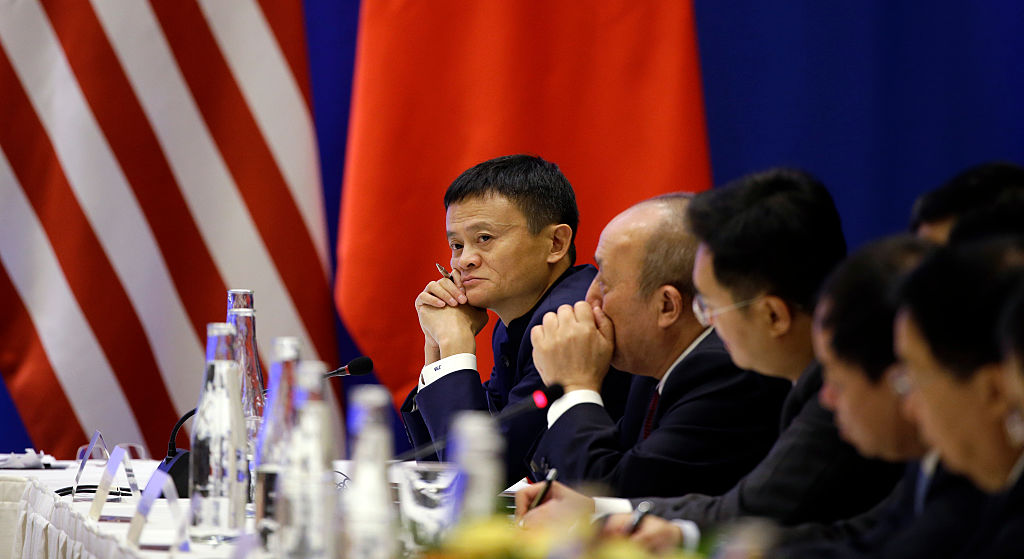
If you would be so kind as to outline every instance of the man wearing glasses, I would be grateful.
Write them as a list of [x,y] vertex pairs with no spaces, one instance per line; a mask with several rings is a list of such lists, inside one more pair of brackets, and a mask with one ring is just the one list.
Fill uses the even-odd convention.
[[[616,216],[602,231],[594,258],[600,268],[583,301],[548,313],[532,333],[534,362],[546,384],[561,383],[567,392],[547,412],[548,430],[540,437],[532,462],[556,468],[563,483],[601,483],[617,496],[676,495],[692,492],[719,494],[726,491],[762,460],[778,436],[778,418],[790,383],[736,368],[712,328],[699,322],[690,309],[694,293],[692,277],[696,240],[688,231],[685,215],[691,195],[669,194],[641,202]],[[599,390],[608,366],[635,374],[624,416],[617,424],[606,411]]]
[[[821,370],[815,361],[811,338],[812,316],[817,290],[835,265],[845,256],[845,242],[834,202],[822,184],[808,174],[793,170],[773,170],[741,178],[732,184],[696,195],[687,212],[691,229],[699,241],[693,277],[698,294],[693,307],[703,322],[714,326],[736,366],[795,383],[783,407],[780,438],[763,461],[726,493],[717,497],[699,494],[652,499],[654,515],[682,521],[683,544],[692,545],[695,533],[718,524],[746,516],[768,517],[784,525],[839,520],[867,510],[888,494],[901,474],[901,466],[863,459],[850,444],[841,441],[831,414],[818,403],[817,394],[822,384]],[[524,519],[527,526],[561,514],[572,504],[600,512],[628,512],[639,499],[588,499],[558,484],[549,493],[550,508],[539,507]],[[617,515],[608,522],[609,531],[629,527],[628,515]],[[517,512],[525,512],[525,503],[536,491],[528,488],[517,494]],[[642,538],[645,528],[641,525],[635,536]]]

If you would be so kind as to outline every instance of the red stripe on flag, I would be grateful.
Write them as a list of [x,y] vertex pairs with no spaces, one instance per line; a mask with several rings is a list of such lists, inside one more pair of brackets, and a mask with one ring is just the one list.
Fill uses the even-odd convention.
[[72,0],[42,0],[45,8],[83,93],[126,177],[154,234],[172,279],[201,345],[205,343],[206,323],[223,312],[224,296],[227,288],[198,229],[155,134],[113,50],[95,13],[89,4]]
[[12,283],[2,262],[0,262],[0,309],[4,310],[4,320],[0,321],[0,367],[8,390],[30,437],[36,447],[58,457],[73,457],[79,445],[88,443],[88,438],[81,426],[55,374],[27,310]]
[[[428,281],[437,278],[434,261],[448,261],[441,199],[447,185],[463,170],[483,160],[511,153],[534,153],[559,164],[575,188],[581,215],[577,247],[580,262],[590,261],[602,226],[627,206],[649,196],[676,190],[700,190],[710,186],[710,165],[705,130],[692,6],[689,1],[652,3],[618,0],[590,3],[552,2],[539,11],[531,3],[379,0],[362,4],[341,216],[336,302],[350,333],[364,351],[374,356],[378,375],[399,400],[421,366],[422,336],[412,310],[412,300]],[[490,370],[489,340],[478,338],[480,370]],[[381,248],[384,242],[402,246]]]
[[312,114],[312,101],[310,73],[307,55],[305,25],[302,1],[259,0],[259,5],[296,80],[306,102],[308,110]]
[[5,99],[0,108],[0,144],[7,155],[13,171],[24,191],[45,230],[70,287],[120,384],[150,450],[157,451],[165,445],[168,429],[177,419],[140,321],[103,248],[76,199],[45,130],[5,53],[0,58],[0,98]]
[[246,204],[275,265],[321,359],[330,363],[338,361],[333,320],[327,306],[331,300],[329,288],[308,230],[267,145],[196,2],[154,2],[153,7],[181,70]]

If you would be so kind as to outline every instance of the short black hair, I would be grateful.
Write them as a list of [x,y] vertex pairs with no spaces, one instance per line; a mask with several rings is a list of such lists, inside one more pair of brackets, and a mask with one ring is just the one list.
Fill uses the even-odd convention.
[[990,205],[979,208],[964,215],[956,221],[950,232],[948,241],[950,244],[975,241],[1002,236],[1024,236],[1024,189],[1014,192],[1007,192],[1000,196],[998,201]]
[[749,298],[765,292],[778,296],[798,310],[809,313],[813,310],[816,295],[826,276],[846,254],[846,243],[833,199],[822,183],[806,172],[792,169],[773,169],[743,177],[729,184],[697,194],[687,210],[690,226],[696,237],[712,251],[716,279],[738,298]]
[[909,312],[934,356],[958,379],[970,379],[981,366],[998,363],[1001,359],[998,331],[1001,314],[1015,286],[1019,285],[1024,269],[1024,242],[1015,238],[998,238],[978,242],[953,245],[941,248],[924,259],[919,267],[909,274],[899,291],[900,305]]
[[1024,281],[1016,286],[1015,292],[1011,297],[1002,316],[999,331],[1000,343],[1004,357],[1009,357],[1012,353],[1024,362]]
[[536,235],[549,224],[568,224],[572,231],[569,253],[570,264],[575,262],[576,251],[574,243],[579,223],[579,213],[574,192],[572,186],[556,164],[532,155],[518,154],[498,157],[478,164],[461,173],[449,186],[444,196],[444,206],[446,210],[453,204],[472,198],[499,195],[511,201],[524,214],[530,233]]
[[946,220],[951,218],[957,221],[964,216],[980,208],[998,203],[1000,197],[1011,191],[1024,191],[1024,167],[1010,162],[988,162],[971,167],[961,172],[939,187],[923,194],[915,202],[911,213],[910,230],[915,232],[922,224]]
[[932,242],[909,235],[899,235],[872,242],[860,248],[840,264],[824,283],[819,299],[820,326],[832,333],[830,346],[838,357],[859,367],[871,381],[876,383],[882,379],[886,370],[897,361],[893,347],[893,325],[898,306],[896,290],[903,278],[921,262],[922,258],[936,247]]

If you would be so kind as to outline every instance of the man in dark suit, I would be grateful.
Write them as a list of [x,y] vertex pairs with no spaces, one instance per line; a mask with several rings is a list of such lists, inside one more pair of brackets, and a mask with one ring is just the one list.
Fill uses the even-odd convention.
[[[813,521],[833,521],[859,514],[878,503],[891,491],[902,471],[902,466],[865,459],[839,437],[831,413],[820,406],[816,397],[822,383],[821,369],[815,361],[811,339],[812,315],[816,294],[827,274],[845,255],[845,242],[833,200],[821,182],[800,171],[774,170],[743,177],[735,183],[696,195],[688,210],[689,223],[699,242],[693,276],[697,292],[695,308],[704,323],[713,324],[736,365],[795,383],[783,408],[780,437],[764,460],[724,495],[689,494],[680,497],[651,499],[655,514],[681,521],[673,542],[650,542],[652,547],[677,543],[681,534],[686,545],[694,545],[701,529],[745,516],[765,516],[787,525]],[[524,519],[527,525],[565,513],[564,507],[580,506],[601,512],[626,512],[634,504],[614,499],[589,500],[560,485],[549,493],[550,508],[539,507]],[[536,490],[530,487],[517,494],[517,512],[523,512]],[[612,529],[627,524],[621,515],[608,521]]]
[[[692,311],[692,273],[696,242],[687,229],[685,214],[691,196],[679,193],[646,200],[617,216],[603,229],[595,256],[599,269],[584,302],[563,306],[533,329],[534,361],[546,384],[561,383],[567,392],[548,409],[548,428],[539,441],[532,462],[557,469],[564,483],[592,482],[604,485],[616,496],[673,495],[695,492],[718,494],[727,490],[763,458],[777,436],[778,416],[790,383],[736,368],[712,328],[701,325]],[[598,391],[609,365],[636,374],[623,418],[616,424],[605,409]]]
[[[445,439],[453,416],[461,410],[488,410],[495,414],[529,396],[544,385],[533,364],[529,330],[545,313],[583,299],[596,270],[591,266],[575,266],[574,242],[579,216],[572,187],[556,165],[534,156],[512,155],[485,161],[462,173],[449,187],[444,196],[447,235],[452,252],[450,277],[430,282],[416,298],[415,306],[424,336],[425,363],[418,383],[401,408],[410,442],[418,446]],[[515,417],[500,426],[506,441],[506,478],[517,481],[527,473],[525,457],[530,446],[544,428],[544,413],[539,412]],[[487,309],[494,311],[501,322],[494,329],[492,344],[495,364],[488,382],[482,383],[476,368],[475,336],[488,321]],[[617,371],[606,379],[605,397],[614,413],[621,415],[629,375]]]
[[838,523],[806,525],[782,531],[777,556],[794,559],[804,557],[948,557],[964,544],[970,527],[986,501],[986,496],[966,479],[942,468],[935,453],[922,460],[927,449],[914,423],[903,410],[902,370],[893,349],[893,324],[897,310],[896,287],[933,247],[930,243],[909,236],[889,238],[868,245],[846,260],[827,281],[816,309],[813,333],[815,352],[824,369],[825,384],[819,396],[823,405],[833,411],[842,437],[853,444],[861,454],[894,462],[909,461],[903,480],[884,502],[867,513]]

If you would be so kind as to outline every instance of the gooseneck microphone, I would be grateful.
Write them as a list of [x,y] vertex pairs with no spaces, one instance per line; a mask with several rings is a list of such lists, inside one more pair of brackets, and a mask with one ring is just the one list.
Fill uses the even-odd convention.
[[[535,390],[530,396],[512,405],[506,407],[493,417],[499,424],[513,418],[535,410],[543,410],[564,394],[564,387],[559,384],[553,384],[543,389]],[[446,447],[449,437],[443,437],[435,441],[415,448],[394,457],[398,461],[417,459],[433,454]]]
[[323,378],[329,378],[349,376],[356,376],[368,374],[373,370],[373,362],[369,357],[363,356],[359,356],[350,361],[349,363],[339,368],[325,374]]

